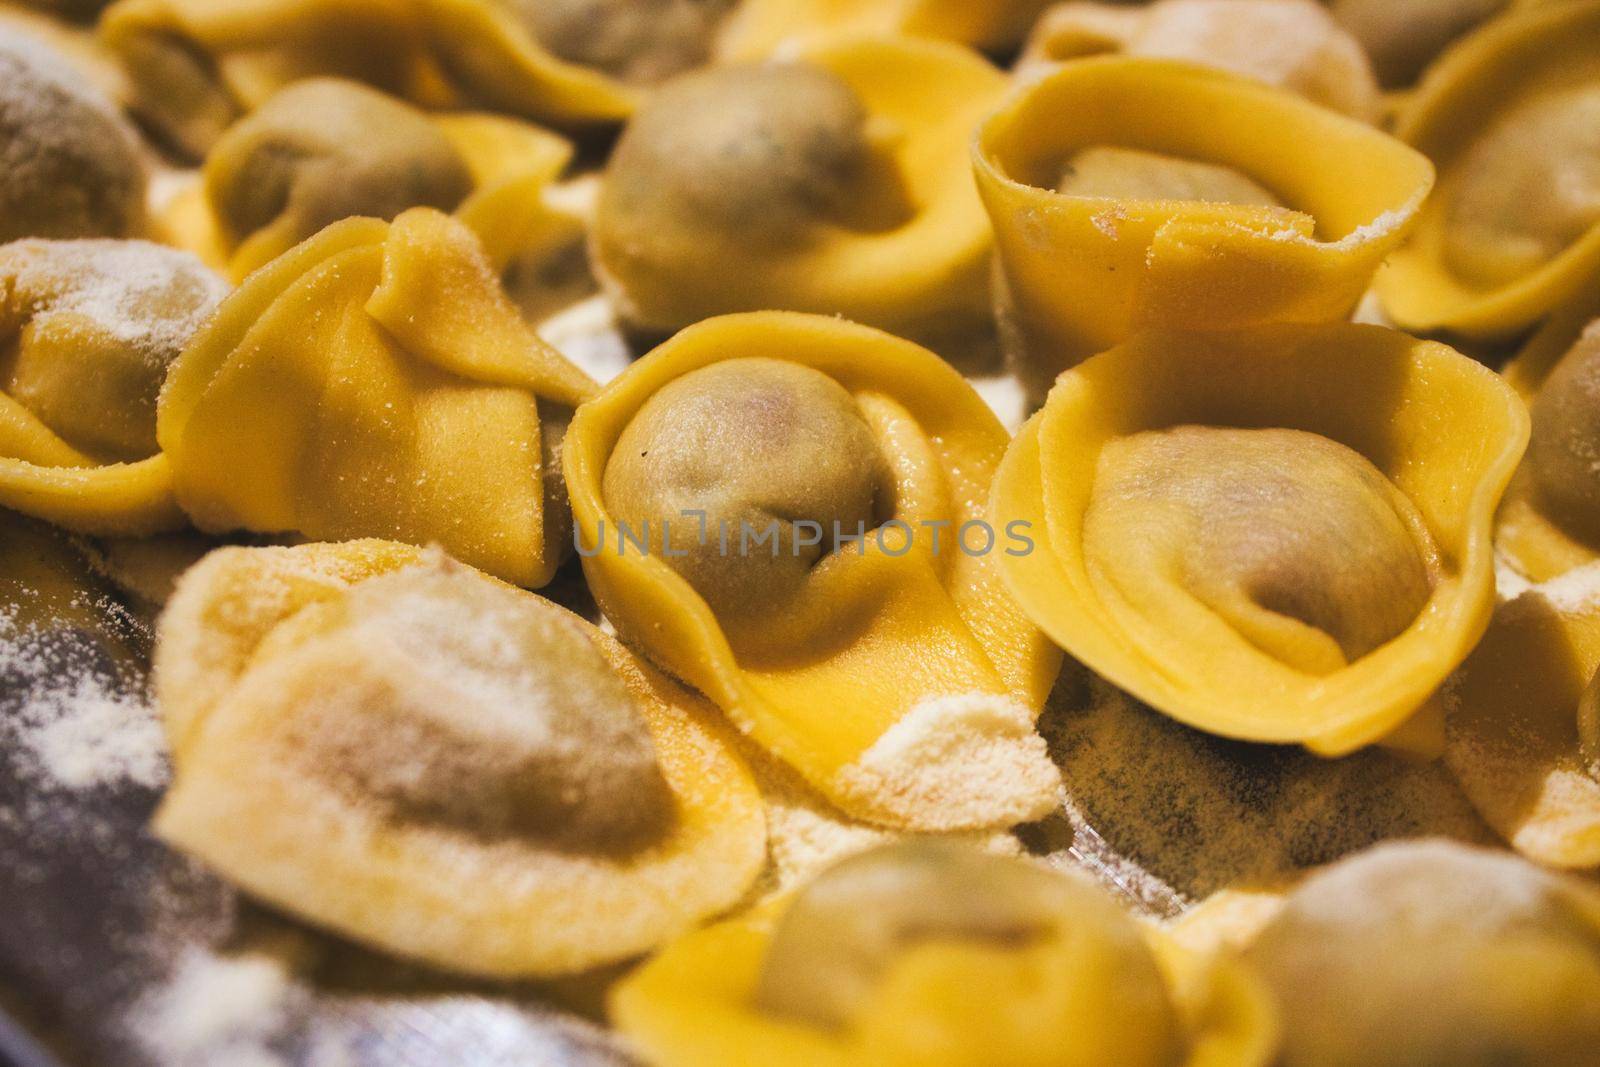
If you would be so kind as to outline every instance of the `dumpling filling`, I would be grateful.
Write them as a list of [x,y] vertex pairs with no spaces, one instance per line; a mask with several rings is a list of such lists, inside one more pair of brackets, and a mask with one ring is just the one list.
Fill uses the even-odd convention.
[[267,255],[282,251],[333,222],[352,216],[368,216],[391,220],[408,208],[422,205],[452,211],[472,189],[468,166],[438,127],[418,110],[358,83],[332,79],[313,79],[295,83],[231,128],[209,155],[205,172],[208,196],[226,236],[235,244],[251,238],[273,245]]
[[569,62],[595,68],[629,83],[653,84],[708,60],[712,32],[731,0],[503,0],[549,52]]
[[775,245],[806,240],[809,229],[825,222],[867,231],[891,228],[910,214],[892,162],[874,141],[874,132],[858,95],[835,74],[806,63],[722,68],[686,76],[663,89],[631,122],[609,164],[601,211],[609,226],[654,243],[690,239],[703,227],[750,242]]
[[1063,168],[1055,191],[1076,196],[1147,200],[1168,200],[1280,207],[1286,206],[1271,192],[1236,168],[1135,149],[1111,146],[1094,146],[1075,153]]
[[20,33],[0,27],[0,243],[25,238],[132,237],[143,229],[146,177],[137,136],[110,103],[89,86],[87,78],[46,45]]
[[1448,212],[1444,254],[1450,267],[1475,283],[1487,286],[1508,284],[1545,265],[1600,222],[1600,87],[1593,84],[1540,95],[1503,113],[1464,155]]
[[[827,374],[798,364],[763,358],[745,358],[717,363],[675,379],[646,401],[624,431],[606,465],[602,492],[618,522],[641,534],[648,529],[654,547],[701,595],[719,618],[735,630],[797,597],[812,569],[837,547],[839,535],[854,536],[877,527],[879,502],[885,492],[886,468],[875,436],[852,396]],[[663,530],[670,538],[661,552]]]
[[296,722],[295,748],[315,773],[348,789],[358,800],[377,800],[400,817],[436,822],[485,836],[517,835],[603,847],[626,844],[661,828],[673,805],[648,732],[625,687],[578,623],[525,594],[442,560],[437,566],[410,569],[361,583],[341,602],[331,631],[314,636],[317,655],[343,656],[344,667]]
[[1244,955],[1269,984],[1279,1004],[1284,1028],[1280,1067],[1549,1067],[1590,1063],[1600,1042],[1600,903],[1587,888],[1563,882],[1519,858],[1439,842],[1383,845],[1307,880]]
[[1178,583],[1264,653],[1307,673],[1330,673],[1370,653],[1409,627],[1431,595],[1432,546],[1417,510],[1366,458],[1340,443],[1303,431],[1183,426],[1116,439],[1101,454],[1093,494],[1084,519],[1084,550],[1096,581],[1125,591],[1142,581]]
[[1600,547],[1600,323],[1589,328],[1554,368],[1531,405],[1532,423],[1528,460],[1541,500],[1559,524],[1582,540]]

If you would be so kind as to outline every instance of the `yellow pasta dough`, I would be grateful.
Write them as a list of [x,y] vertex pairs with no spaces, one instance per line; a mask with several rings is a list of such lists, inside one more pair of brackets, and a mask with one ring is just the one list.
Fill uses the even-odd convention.
[[1451,690],[1452,706],[1447,722],[1446,762],[1484,818],[1520,852],[1546,865],[1570,868],[1600,867],[1600,749],[1595,744],[1595,678],[1600,668],[1600,563],[1594,563],[1526,591],[1499,607],[1485,637],[1460,671]]
[[727,66],[688,76],[663,89],[631,122],[608,163],[593,238],[594,258],[603,283],[626,322],[663,333],[721,313],[778,309],[842,315],[933,345],[989,329],[989,228],[972,188],[966,155],[972,127],[1005,91],[1005,77],[980,57],[954,44],[904,39],[870,39],[820,46],[779,62]]
[[587,376],[538,339],[520,319],[470,229],[435,210],[415,207],[391,223],[357,218],[334,224],[251,276],[174,365],[159,408],[158,435],[171,461],[179,503],[201,529],[293,532],[314,540],[380,536],[422,544],[436,541],[461,560],[521,586],[547,583],[571,543],[557,456],[565,416],[595,388]]
[[1179,1004],[1141,931],[1118,905],[1086,882],[1021,861],[948,844],[918,842],[886,846],[841,862],[787,900],[685,936],[618,986],[611,999],[611,1017],[653,1067],[723,1067],[756,1062],[773,1067],[842,1067],[846,1065],[970,1067],[999,1063],[1019,1067],[1224,1067],[1264,1067],[1271,1026],[1255,987],[1227,972],[1206,983],[1201,1004]]
[[1600,2],[1581,1],[1533,5],[1490,23],[1455,48],[1437,65],[1399,116],[1395,134],[1427,154],[1439,168],[1440,188],[1422,212],[1413,238],[1392,259],[1377,281],[1385,310],[1402,329],[1451,332],[1481,340],[1510,340],[1586,290],[1600,271]]
[[1279,1067],[1576,1067],[1592,1062],[1600,1033],[1600,901],[1593,887],[1556,876],[1512,856],[1436,841],[1382,845],[1318,873],[1298,887],[1243,954],[1243,963],[1269,986],[1282,1024],[1282,1045],[1273,1063]]
[[1242,740],[1300,743],[1327,755],[1343,754],[1383,738],[1415,713],[1482,635],[1494,601],[1490,519],[1528,438],[1528,418],[1516,396],[1492,373],[1450,349],[1379,328],[1344,325],[1266,327],[1226,334],[1146,333],[1062,375],[1044,408],[1020,432],[995,478],[990,522],[1028,521],[1039,550],[999,558],[1007,585],[1025,611],[1071,654],[1122,689],[1190,726]]
[[23,240],[0,246],[0,504],[83,533],[140,535],[181,526],[185,522],[174,501],[169,460],[158,451],[155,429],[157,397],[172,363],[228,291],[225,284],[189,254],[143,242],[86,239],[71,241]]
[[719,36],[718,52],[723,61],[765,58],[781,50],[826,39],[863,35],[901,35],[947,40],[986,50],[1002,51],[1015,47],[1050,0],[994,0],[980,4],[966,0],[810,0],[801,4],[790,0],[741,0]]
[[1362,46],[1335,21],[1326,7],[1312,0],[1164,0],[1142,7],[1075,0],[1052,7],[1032,28],[1021,69],[1031,72],[1041,65],[1109,53],[1188,61],[1229,71],[1296,92],[1317,103],[1366,121],[1374,121],[1380,108],[1379,88]]
[[155,817],[155,831],[258,897],[365,943],[451,970],[501,977],[569,974],[638,954],[737,900],[765,862],[764,817],[754,783],[711,721],[712,709],[573,614],[429,551],[382,541],[217,551],[185,575],[161,621],[154,681],[174,751],[176,779]]
[[429,115],[360,83],[330,78],[311,78],[291,84],[228,129],[208,155],[202,180],[171,204],[163,220],[172,240],[209,259],[239,279],[336,221],[360,215],[390,220],[409,207],[428,206],[455,212],[478,232],[497,267],[538,241],[552,212],[541,201],[544,186],[565,167],[573,152],[570,142],[555,134],[508,117],[468,113]]
[[1505,377],[1529,404],[1533,427],[1528,454],[1497,516],[1496,549],[1515,570],[1534,582],[1547,580],[1600,558],[1600,288],[1587,292],[1552,316],[1504,369]]
[[146,175],[136,134],[86,76],[41,38],[0,25],[0,243],[28,237],[42,238],[133,237],[144,231]]
[[[980,127],[973,149],[980,192],[993,222],[1005,286],[1000,311],[1014,365],[1037,401],[1058,372],[1144,328],[1226,329],[1272,322],[1323,322],[1346,318],[1385,255],[1396,245],[1432,185],[1428,160],[1373,128],[1271,87],[1172,61],[1110,55],[1069,63],[1022,91]],[[1235,172],[1220,191],[1191,179],[1151,184],[1149,165],[1134,167],[1127,193],[1111,196],[1106,182],[1080,193],[1060,185],[1081,152],[1124,149]],[[1264,204],[1228,194],[1245,178],[1275,200]]]
[[[252,0],[224,5],[205,0],[118,0],[103,15],[99,33],[129,72],[135,107],[174,147],[196,159],[203,156],[232,122],[296,79],[329,75],[359,81],[426,107],[478,106],[568,127],[615,123],[633,110],[637,90],[595,66],[561,58],[539,34],[570,44],[572,22],[587,24],[589,33],[576,44],[623,50],[624,57],[600,58],[604,66],[625,67],[660,44],[658,37],[626,28],[630,20],[661,17],[663,8],[694,12],[716,6],[691,0],[614,0],[610,2],[535,4],[512,0]],[[640,71],[663,64],[659,56],[641,64]]]
[[722,317],[688,329],[637,363],[580,410],[568,435],[565,462],[586,576],[608,619],[656,661],[712,697],[755,741],[795,768],[831,801],[857,817],[914,829],[937,830],[1010,824],[1041,815],[1055,803],[1057,776],[1032,725],[1060,660],[1004,595],[992,556],[1012,544],[981,521],[984,494],[1007,437],[972,388],[929,351],[874,330],[823,317],[773,312]]

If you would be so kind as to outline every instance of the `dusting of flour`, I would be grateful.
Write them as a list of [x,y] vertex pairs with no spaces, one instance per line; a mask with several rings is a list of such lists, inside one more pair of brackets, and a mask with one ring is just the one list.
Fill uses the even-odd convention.
[[978,692],[922,699],[837,777],[836,786],[862,810],[877,813],[887,821],[908,821],[937,831],[1013,825],[1045,816],[1059,805],[1060,777],[1026,707],[1008,697]]

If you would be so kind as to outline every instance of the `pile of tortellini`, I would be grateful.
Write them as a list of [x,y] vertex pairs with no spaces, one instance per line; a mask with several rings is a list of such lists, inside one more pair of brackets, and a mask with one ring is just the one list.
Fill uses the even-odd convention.
[[[38,546],[66,537],[158,621],[151,683],[175,770],[153,831],[257,899],[392,956],[483,979],[602,980],[612,1026],[653,1067],[1584,1067],[1600,1064],[1600,26],[1600,0],[120,0],[36,0],[0,16],[0,568],[16,577],[48,570]],[[1114,689],[1197,732],[1340,759],[1376,746],[1443,767],[1502,848],[1394,840],[1276,884],[1247,923],[1220,897],[1162,923],[1068,863],[1046,864],[1010,832],[1058,817],[1073,785],[1038,725],[1062,672]],[[776,780],[834,825],[876,832],[797,881],[776,878]],[[613,377],[561,342],[576,314],[638,358]]]

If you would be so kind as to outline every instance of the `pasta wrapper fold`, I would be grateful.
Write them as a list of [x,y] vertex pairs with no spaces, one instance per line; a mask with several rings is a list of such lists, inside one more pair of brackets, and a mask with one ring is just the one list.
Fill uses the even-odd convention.
[[[1031,521],[1039,550],[1001,558],[1001,572],[1018,603],[1063,649],[1117,686],[1185,724],[1226,737],[1265,742],[1297,742],[1322,755],[1341,755],[1385,738],[1421,709],[1438,718],[1430,696],[1482,636],[1494,603],[1490,521],[1528,438],[1528,415],[1514,394],[1491,372],[1447,348],[1375,326],[1272,326],[1224,334],[1149,333],[1085,362],[1060,378],[1044,408],[1022,428],[995,477],[991,522]],[[1198,478],[1157,513],[1128,527],[1104,526],[1145,498],[1138,482],[1107,481],[1129,449],[1197,433],[1262,446],[1250,483],[1236,485],[1179,451],[1173,463]],[[1354,501],[1319,474],[1284,511],[1273,511],[1279,499],[1292,501],[1298,465],[1311,454],[1336,454],[1365,469],[1372,500],[1387,500],[1402,525],[1368,525]],[[1331,603],[1337,620],[1353,598],[1366,612],[1392,615],[1386,628],[1353,647],[1331,648],[1321,620]],[[1202,580],[1237,559],[1260,612]],[[1356,561],[1382,528],[1391,530],[1398,555],[1359,578]],[[1212,529],[1226,531],[1209,566],[1186,559],[1191,543],[1208,545]],[[1234,511],[1264,517],[1247,535],[1226,524]],[[1428,572],[1413,594],[1399,564],[1405,558]],[[1334,533],[1317,524],[1329,500],[1351,512],[1332,515]],[[1399,740],[1409,747],[1428,732],[1413,725]],[[1113,533],[1085,538],[1086,517]],[[1414,596],[1416,610],[1392,611],[1403,596]]]
[[[1025,383],[1042,396],[1054,374],[1144,329],[1230,329],[1275,322],[1330,322],[1347,317],[1385,256],[1398,244],[1432,186],[1433,169],[1424,157],[1363,123],[1318,107],[1292,94],[1220,72],[1172,61],[1109,55],[1070,63],[1022,91],[980,127],[973,150],[979,190],[994,226],[1007,306],[1001,309]],[[1128,148],[1231,167],[1278,196],[1286,207],[1069,195],[1054,191],[1061,168],[1080,149],[1104,146]]]
[[636,91],[597,71],[560,60],[541,47],[512,13],[493,0],[254,0],[220,5],[203,0],[118,0],[101,17],[99,35],[129,73],[135,109],[176,148],[194,159],[202,158],[228,126],[294,80],[328,75],[363,82],[427,108],[483,107],[538,121],[573,127],[613,124],[629,115]]
[[[1033,919],[1026,937],[996,940],[937,929],[912,933],[881,962],[883,973],[859,996],[848,1021],[834,1028],[762,1004],[764,971],[777,965],[774,949],[809,891],[685,935],[619,984],[609,1000],[612,1022],[658,1067],[727,1067],[754,1061],[779,1067],[896,1067],[913,1064],[968,1067],[999,1062],[1028,1067],[1074,1067],[1113,1062],[1131,1067],[1264,1067],[1272,1045],[1273,1023],[1261,989],[1231,963],[1212,964],[1162,944],[1160,934],[1144,933],[1102,892],[1073,878],[1059,893],[1077,905],[1069,912]],[[989,921],[1004,929],[1006,906],[991,900]],[[852,945],[851,967],[881,947]],[[891,902],[863,900],[862,909],[895,908]],[[819,895],[834,871],[815,882]]]
[[[1014,823],[1038,816],[1054,804],[1057,777],[1032,726],[1060,663],[1058,655],[1003,594],[992,558],[956,550],[955,538],[961,524],[981,520],[988,481],[1005,447],[1005,431],[963,379],[929,351],[872,329],[818,316],[771,312],[720,317],[686,330],[639,361],[578,412],[567,438],[564,461],[585,572],[595,596],[625,639],[707,695],[760,745],[790,765],[830,800],[856,817],[908,828],[936,830]],[[823,372],[875,417],[879,444],[898,481],[894,517],[905,529],[882,525],[854,545],[844,545],[813,567],[794,599],[742,634],[730,634],[702,597],[659,555],[622,542],[601,482],[619,438],[645,402],[675,380],[720,362],[761,354]],[[987,760],[1009,767],[1007,783],[975,790],[969,771]],[[949,523],[937,552],[925,522]],[[739,530],[730,530],[730,551],[738,551]]]
[[[641,953],[738,900],[765,862],[765,822],[758,790],[709,705],[655,671],[592,626],[549,602],[468,571],[432,550],[379,541],[214,551],[184,577],[161,622],[154,681],[174,748],[177,774],[154,820],[156,832],[256,896],[357,941],[453,971],[498,978],[552,977],[583,971]],[[568,680],[545,691],[550,702],[584,700],[591,714],[617,714],[616,700],[640,719],[664,787],[645,837],[563,839],[566,828],[520,814],[521,777],[506,777],[493,716],[497,690],[484,682],[496,671],[505,686],[526,675]],[[473,614],[488,604],[517,621],[487,645],[459,627],[446,640],[473,663],[465,674],[397,662],[394,628],[409,622],[372,617],[371,591],[397,580],[425,593],[440,582],[467,582],[477,599],[431,604],[469,627],[493,623]],[[350,776],[352,767],[382,770],[393,754],[403,761],[398,779],[377,779],[391,789],[452,772],[451,791],[504,803],[510,822],[460,824]],[[449,743],[374,757],[368,751],[336,760],[339,730],[396,732],[413,729],[421,714]],[[451,745],[465,745],[485,777],[462,778]],[[541,709],[519,704],[524,717]]]
[[392,225],[368,218],[337,222],[251,276],[173,367],[159,408],[158,435],[172,461],[178,502],[202,529],[283,532],[333,539],[380,535],[419,544],[438,542],[458,558],[515,584],[534,587],[547,582],[567,549],[564,505],[541,405],[552,413],[574,408],[595,389],[589,378],[538,339],[516,314],[471,230],[435,210],[419,208],[401,214]]
[[[967,171],[966,154],[972,127],[1003,97],[1007,79],[978,55],[943,41],[867,37],[817,45],[771,64],[822,72],[860,109],[864,130],[828,130],[828,137],[860,136],[867,143],[848,178],[827,170],[802,176],[797,188],[779,187],[778,197],[798,195],[798,203],[750,203],[730,222],[697,207],[702,199],[740,203],[751,194],[741,189],[703,188],[695,171],[694,151],[750,161],[749,184],[773,180],[759,165],[766,156],[793,155],[795,168],[846,150],[842,144],[782,143],[812,116],[784,114],[780,95],[749,136],[779,143],[753,154],[744,142],[723,142],[719,114],[684,113],[683,96],[666,96],[643,112],[625,134],[609,165],[593,232],[594,256],[603,284],[626,320],[646,330],[670,332],[718,314],[775,309],[837,314],[939,347],[941,342],[990,329],[989,271],[993,238]],[[729,68],[701,77],[758,77],[764,68]],[[789,230],[765,232],[779,214],[797,216]],[[839,201],[822,209],[810,201],[820,195]],[[750,93],[750,86],[732,86],[728,92]],[[820,136],[807,127],[800,138]]]
[[1600,273],[1600,151],[1591,134],[1600,110],[1600,3],[1529,4],[1487,24],[1452,48],[1431,70],[1397,116],[1394,134],[1432,159],[1440,172],[1439,188],[1421,212],[1411,239],[1392,256],[1376,281],[1384,309],[1399,327],[1415,331],[1443,331],[1482,341],[1508,341],[1593,287]]

